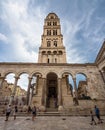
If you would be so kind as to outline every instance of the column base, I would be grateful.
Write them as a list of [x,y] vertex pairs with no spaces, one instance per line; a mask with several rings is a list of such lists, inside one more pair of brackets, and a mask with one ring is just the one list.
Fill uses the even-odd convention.
[[63,106],[59,106],[58,109],[58,111],[63,111],[64,110]]
[[40,111],[45,112],[46,110],[45,106],[41,106],[39,107]]
[[14,99],[14,95],[11,95],[9,101],[9,105],[12,105],[12,103]]

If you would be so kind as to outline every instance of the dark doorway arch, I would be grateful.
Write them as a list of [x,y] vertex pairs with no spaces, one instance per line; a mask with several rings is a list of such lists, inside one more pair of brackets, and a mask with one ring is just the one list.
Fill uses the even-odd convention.
[[47,91],[46,95],[47,93],[46,106],[48,108],[57,108],[57,103],[58,97],[57,99],[58,95],[57,97],[58,93],[58,89],[57,80],[57,75],[55,73],[51,72],[52,73],[48,73],[47,76],[47,89],[46,93]]

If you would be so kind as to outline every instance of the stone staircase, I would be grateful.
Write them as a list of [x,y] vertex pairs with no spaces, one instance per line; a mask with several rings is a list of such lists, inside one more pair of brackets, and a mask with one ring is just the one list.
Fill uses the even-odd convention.
[[[58,111],[56,107],[56,109],[48,108],[47,108],[45,112],[39,111],[37,112],[37,116],[89,116],[90,114],[90,109],[86,108],[88,109],[82,109],[78,107],[72,107],[68,110],[70,111],[63,110],[65,111]],[[28,116],[32,116],[32,113],[28,113],[27,111],[18,111],[17,116],[22,116],[27,117]],[[101,113],[101,115],[105,115],[105,110],[100,109]],[[0,116],[5,116],[5,114],[2,110],[0,113]],[[13,112],[11,112],[11,116],[13,116]]]

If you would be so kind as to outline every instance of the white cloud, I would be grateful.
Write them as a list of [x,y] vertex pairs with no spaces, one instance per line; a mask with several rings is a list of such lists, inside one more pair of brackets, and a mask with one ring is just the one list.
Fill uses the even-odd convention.
[[23,88],[27,91],[29,79],[28,81],[28,74],[22,74],[20,77],[19,81],[18,79],[18,84],[16,84],[22,87],[20,88]]
[[[76,37],[76,33],[82,28],[81,25],[82,21],[83,23],[84,17],[82,20],[78,20],[78,22],[71,22],[73,21],[69,22],[67,19],[63,24],[63,29],[62,29],[64,32],[64,41],[65,45],[67,48],[66,52],[67,50],[67,61],[70,63],[82,63],[86,61],[84,56],[79,54],[80,52],[78,48],[78,45],[79,41]],[[77,48],[76,46],[77,44]]]
[[[0,15],[0,19],[5,23],[7,28],[10,30],[9,34],[4,34],[0,36],[0,39],[7,41],[8,39],[9,47],[14,49],[13,50],[10,55],[15,55],[15,59],[12,60],[17,61],[28,61],[37,62],[38,52],[38,48],[41,44],[41,37],[43,29],[44,19],[47,14],[46,12],[51,9],[53,9],[50,7],[55,7],[54,10],[56,10],[56,6],[51,6],[51,3],[47,1],[43,2],[45,3],[43,4],[37,1],[31,0],[33,1],[27,0],[17,0],[19,1],[13,0],[5,0],[1,2],[2,8],[2,10]],[[90,50],[94,50],[94,52],[98,50],[99,45],[103,38],[104,33],[100,33],[102,29],[105,25],[104,18],[102,20],[98,15],[97,19],[99,20],[99,26],[95,25],[91,25],[91,22],[94,21],[96,10],[97,7],[96,2],[93,1],[91,6],[86,2],[80,2],[83,4],[81,5],[77,2],[73,2],[75,3],[71,5],[75,6],[71,8],[72,13],[71,13],[69,8],[67,15],[66,13],[67,18],[66,20],[64,16],[65,14],[60,15],[63,17],[62,22],[64,23],[61,23],[63,32],[65,46],[67,49],[68,62],[80,62],[82,63],[88,60],[86,55],[81,55],[81,53],[85,50],[80,50],[80,49],[77,44],[84,44],[87,48],[87,52],[85,51],[86,54]],[[83,30],[82,34],[80,31],[80,33],[86,41],[84,42],[81,37],[79,40],[76,36],[78,32],[79,31]],[[96,45],[96,47],[95,48],[92,46]],[[62,5],[60,5],[60,8],[62,8]],[[82,7],[81,9],[78,7]],[[71,15],[71,20],[70,18]]]
[[[42,14],[40,6],[39,8],[38,6],[34,13],[30,15],[29,11],[27,10],[29,9],[28,4],[28,0],[24,0],[24,2],[20,1],[21,0],[17,1],[10,0],[12,1],[7,0],[2,3],[3,8],[3,12],[1,16],[2,20],[5,21],[6,24],[10,30],[10,34],[8,34],[8,39],[10,46],[14,49],[13,52],[15,52],[15,61],[26,61],[37,62],[38,52],[34,52],[39,49],[37,48],[40,46],[42,30],[43,30],[42,26],[39,26],[42,24],[44,17],[43,19],[44,11]],[[40,20],[40,24],[39,22]]]
[[8,39],[4,34],[0,33],[0,41],[2,41],[6,43],[8,42]]
[[[79,19],[65,19],[61,20],[64,21],[62,25],[63,25],[62,28],[64,35],[64,42],[67,48],[67,58],[69,63],[82,63],[89,62],[89,56],[92,57],[92,54],[90,56],[90,51],[91,49],[91,53],[93,53],[97,55],[98,52],[100,47],[101,47],[103,41],[104,33],[102,33],[103,27],[105,27],[105,24],[104,19],[100,19],[97,21],[93,21],[98,18],[97,17],[94,13],[96,13],[96,8],[91,8],[87,13],[85,12],[81,12],[82,15],[81,16]],[[77,16],[78,16],[78,12],[74,12]],[[92,58],[94,58],[93,61],[95,60],[95,57]],[[84,47],[85,45],[85,49]],[[79,35],[81,36],[78,36]]]
[[15,80],[14,76],[15,78],[15,74],[11,73],[7,75],[6,78],[7,82],[9,83],[13,83],[14,85]]

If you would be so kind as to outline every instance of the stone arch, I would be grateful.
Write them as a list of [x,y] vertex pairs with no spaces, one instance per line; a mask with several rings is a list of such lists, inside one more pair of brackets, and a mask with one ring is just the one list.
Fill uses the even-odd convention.
[[61,56],[63,54],[62,50],[61,50],[58,52]]
[[65,70],[63,71],[62,71],[61,75],[62,79],[65,79],[65,81],[67,88],[67,94],[69,94],[73,96],[73,89],[74,87],[73,76],[74,78],[73,74],[74,76],[73,72],[72,72],[69,70]]
[[34,72],[30,73],[30,77],[32,77],[35,73],[35,75],[39,75],[39,77],[42,77],[44,75],[42,71],[41,73],[40,70],[35,70],[37,71],[32,71]]
[[71,73],[67,72],[64,72],[62,75],[62,77],[69,75],[71,75],[71,77],[73,77]]
[[73,78],[73,74],[74,75],[72,71],[68,70],[63,70],[63,71],[59,73],[60,77],[64,76],[62,75],[65,74],[70,74]]
[[82,72],[83,73],[79,72],[77,73],[76,74],[76,83],[78,95],[78,99],[90,99],[90,97],[88,96],[87,85],[88,87],[87,79],[88,79],[86,74]]
[[57,53],[57,51],[53,51],[53,54],[56,55]]
[[47,51],[47,54],[50,55],[51,53],[51,51]]
[[87,80],[88,77],[86,73],[84,72],[78,71],[80,72],[76,72],[75,75],[76,77],[77,74],[81,74],[85,76]]
[[5,97],[6,99],[6,101],[7,99],[9,103],[10,95],[12,94],[13,86],[14,86],[16,73],[15,74],[13,70],[9,70],[5,72],[2,83],[2,88],[4,88],[6,93]]
[[16,75],[17,75],[17,72],[13,70],[7,70],[9,71],[5,71],[3,74],[3,75],[5,78],[8,74],[13,73]]
[[55,73],[59,79],[59,74],[54,70],[48,70],[50,71],[46,71],[43,75],[44,77],[48,77],[46,76],[50,73]]
[[58,77],[57,73],[55,72],[50,71],[50,72],[47,73],[46,78],[50,73],[51,75],[51,73],[56,75]]
[[42,54],[46,54],[46,51],[42,51]]
[[26,74],[25,73],[29,75],[30,75],[30,72],[27,70],[22,70],[16,74],[19,76],[22,74]]

